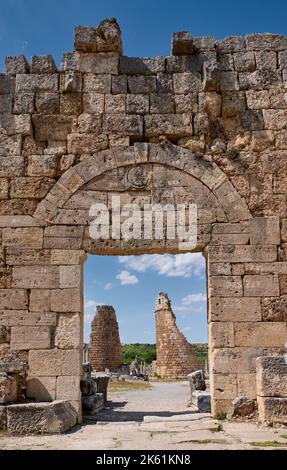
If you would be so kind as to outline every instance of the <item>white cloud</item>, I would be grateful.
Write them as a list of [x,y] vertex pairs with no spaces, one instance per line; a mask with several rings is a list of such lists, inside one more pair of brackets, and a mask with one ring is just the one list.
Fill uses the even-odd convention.
[[86,300],[85,298],[85,302],[84,305],[86,309],[90,309],[96,307],[97,303],[95,300]]
[[190,294],[181,299],[181,302],[183,306],[188,306],[194,303],[201,302],[205,302],[206,300],[206,294],[202,293],[198,293],[194,294]]
[[116,277],[119,281],[120,280],[121,285],[130,285],[137,284],[139,281],[137,277],[126,270],[122,270]]
[[109,290],[112,289],[113,285],[111,282],[107,282],[109,283],[105,284],[104,288],[105,290]]
[[189,332],[193,330],[194,329],[190,326],[185,326],[187,327],[183,327],[182,330],[182,331]]
[[141,272],[154,271],[161,275],[169,277],[179,277],[188,278],[193,275],[200,276],[204,273],[205,265],[205,261],[203,257],[200,253],[188,253],[186,254],[172,255],[168,254],[162,255],[152,255],[132,256],[126,257],[120,256],[118,259],[119,263],[123,264],[126,268]]

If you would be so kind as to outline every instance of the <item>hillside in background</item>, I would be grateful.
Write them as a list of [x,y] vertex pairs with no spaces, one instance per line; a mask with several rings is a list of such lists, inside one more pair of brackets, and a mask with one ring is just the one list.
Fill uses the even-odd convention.
[[[137,355],[139,360],[148,364],[151,364],[153,360],[156,360],[156,345],[154,344],[134,343],[136,344],[122,344],[122,348],[124,360],[125,365],[130,365]],[[203,361],[207,360],[208,349],[208,345],[205,343],[200,343],[196,344],[192,344],[192,348],[195,354],[199,360]]]

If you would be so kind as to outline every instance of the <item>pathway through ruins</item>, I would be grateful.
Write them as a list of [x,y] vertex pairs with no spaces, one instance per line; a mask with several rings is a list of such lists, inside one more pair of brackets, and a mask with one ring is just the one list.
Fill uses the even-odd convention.
[[[274,428],[260,427],[254,423],[230,423],[213,419],[209,414],[197,413],[187,406],[189,398],[189,386],[187,382],[153,382],[150,389],[132,391],[130,390],[110,393],[109,397],[112,401],[107,409],[98,414],[98,421],[88,421],[82,427],[78,427],[68,434],[60,436],[36,436],[14,437],[0,436],[0,449],[75,449],[114,450],[139,449],[151,450],[170,449],[228,449],[281,448],[287,450],[286,428]],[[268,447],[259,444],[265,443]]]

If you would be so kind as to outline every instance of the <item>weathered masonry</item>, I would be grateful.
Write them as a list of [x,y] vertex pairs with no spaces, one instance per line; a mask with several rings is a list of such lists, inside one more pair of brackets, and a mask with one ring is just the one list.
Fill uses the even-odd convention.
[[110,204],[112,194],[121,195],[126,202],[148,203],[189,202],[197,204],[199,229],[196,251],[203,251],[207,259],[208,309],[212,412],[224,412],[230,409],[232,399],[239,395],[256,398],[255,359],[259,356],[282,352],[287,338],[286,318],[287,298],[287,222],[286,199],[287,165],[287,38],[279,35],[253,34],[243,37],[230,37],[216,42],[210,37],[193,38],[189,33],[173,33],[172,54],[168,57],[136,58],[122,56],[121,31],[114,20],[104,20],[97,29],[77,27],[75,33],[75,52],[64,54],[59,72],[51,56],[33,57],[29,65],[23,56],[6,58],[5,73],[0,76],[0,241],[0,324],[7,332],[1,336],[0,360],[7,362],[19,359],[28,362],[29,397],[40,399],[36,382],[51,400],[69,400],[77,410],[80,419],[80,380],[82,365],[83,317],[82,294],[82,264],[86,254],[178,253],[177,240],[92,240],[89,236],[89,208],[95,201]]

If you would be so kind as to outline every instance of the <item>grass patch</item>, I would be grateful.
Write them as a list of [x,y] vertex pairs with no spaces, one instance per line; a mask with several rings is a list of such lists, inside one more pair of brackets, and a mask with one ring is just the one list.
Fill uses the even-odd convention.
[[151,388],[150,384],[147,382],[116,382],[118,381],[111,382],[110,380],[108,387],[108,392],[112,393],[115,392],[126,391],[147,390]]
[[286,447],[286,445],[285,443],[281,443],[277,441],[252,441],[254,442],[249,442],[250,445],[254,447]]
[[280,438],[287,439],[287,434],[284,434],[279,436],[282,437]]

